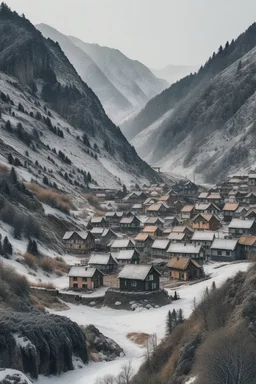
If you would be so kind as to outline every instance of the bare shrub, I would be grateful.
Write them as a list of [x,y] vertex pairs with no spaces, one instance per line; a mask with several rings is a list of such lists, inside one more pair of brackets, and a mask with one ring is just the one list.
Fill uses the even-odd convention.
[[38,288],[51,289],[55,289],[55,287],[52,283],[48,282],[41,282],[33,283],[35,282],[31,282],[29,283],[30,287]]
[[9,168],[6,164],[0,163],[0,172],[4,173],[8,173],[9,172]]
[[69,265],[67,264],[63,261],[59,261],[56,259],[48,257],[45,257],[41,260],[39,260],[39,265],[45,272],[52,273],[54,272],[59,275],[62,275],[67,273],[69,269]]
[[0,263],[0,280],[7,283],[14,294],[21,296],[27,295],[29,291],[29,285],[27,280],[26,277],[16,273],[14,269],[3,265],[4,264]]
[[36,270],[37,268],[37,260],[36,256],[33,255],[27,252],[23,254],[23,257],[25,261],[29,268]]
[[69,212],[72,207],[72,205],[70,197],[64,194],[53,191],[54,190],[44,188],[34,183],[27,183],[26,186],[30,191],[32,191],[41,202],[48,204],[54,208],[58,209],[63,212],[65,213],[69,213]]
[[98,198],[95,195],[91,194],[85,194],[85,198],[88,200],[89,204],[93,206],[97,211],[102,211],[102,208]]
[[214,333],[209,336],[199,350],[197,356],[196,370],[198,377],[197,384],[205,384],[205,380],[207,377],[207,384],[225,383],[228,384],[255,384],[256,372],[256,366],[255,362],[256,358],[255,339],[244,326],[240,324],[239,327],[231,329],[223,328]]

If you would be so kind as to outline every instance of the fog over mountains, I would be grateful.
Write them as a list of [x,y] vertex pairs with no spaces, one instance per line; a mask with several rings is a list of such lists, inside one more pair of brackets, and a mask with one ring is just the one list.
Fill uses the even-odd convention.
[[165,80],[157,78],[147,67],[138,61],[129,59],[119,50],[101,46],[96,44],[89,44],[75,37],[65,35],[50,26],[44,24],[40,24],[35,27],[46,37],[58,42],[64,52],[81,77],[94,91],[101,101],[109,117],[117,124],[130,115],[140,110],[146,103],[151,98],[169,86],[169,83]]

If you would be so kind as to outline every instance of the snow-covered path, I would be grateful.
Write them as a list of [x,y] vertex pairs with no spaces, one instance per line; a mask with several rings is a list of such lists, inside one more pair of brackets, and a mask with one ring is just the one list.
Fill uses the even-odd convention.
[[58,314],[63,314],[79,324],[82,325],[94,324],[102,333],[116,341],[124,350],[126,356],[110,363],[91,363],[84,368],[63,374],[59,377],[50,378],[40,377],[37,384],[70,384],[71,381],[77,384],[94,384],[96,379],[107,374],[118,374],[123,364],[131,360],[134,369],[137,370],[143,360],[144,349],[136,345],[125,337],[128,332],[137,332],[156,333],[159,341],[164,337],[166,315],[169,310],[182,308],[186,318],[191,314],[194,304],[194,297],[199,301],[206,287],[211,287],[213,280],[218,288],[228,278],[233,276],[239,271],[246,271],[250,264],[248,263],[238,263],[234,264],[230,264],[214,269],[217,264],[211,264],[205,267],[205,270],[211,274],[211,279],[202,282],[197,284],[182,287],[176,290],[180,293],[181,299],[169,305],[160,308],[148,310],[142,309],[132,312],[107,308],[100,309],[83,306],[69,305],[70,309],[63,312],[55,312]]

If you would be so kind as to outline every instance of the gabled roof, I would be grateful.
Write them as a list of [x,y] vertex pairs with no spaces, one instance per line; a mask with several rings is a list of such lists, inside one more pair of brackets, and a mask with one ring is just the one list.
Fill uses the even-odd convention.
[[191,239],[191,240],[198,241],[213,241],[215,237],[215,233],[210,231],[195,231],[193,235]]
[[132,209],[142,209],[143,207],[144,206],[140,203],[135,203],[132,207]]
[[134,240],[137,241],[145,241],[151,236],[147,233],[139,233],[135,238]]
[[194,208],[194,205],[188,205],[184,206],[181,210],[181,212],[192,212]]
[[162,218],[156,217],[150,217],[146,220],[146,224],[148,225],[153,224],[157,224],[155,223],[160,222],[162,224],[164,224],[164,220],[160,219]]
[[158,239],[153,242],[155,243],[153,243],[151,248],[154,249],[160,249],[164,250],[169,246],[170,240],[166,239]]
[[239,203],[226,203],[223,209],[223,211],[236,211],[239,206]]
[[230,223],[228,227],[228,228],[243,229],[250,229],[253,225],[255,222],[255,220],[253,218],[252,220],[250,219],[242,220],[244,219],[235,219],[234,217]]
[[186,233],[178,232],[171,232],[170,234],[169,232],[168,239],[171,240],[179,240],[179,241],[183,240],[186,235]]
[[69,277],[86,277],[90,278],[94,276],[95,272],[97,271],[103,275],[103,273],[95,268],[80,266],[72,266],[68,274]]
[[207,192],[203,192],[201,193],[200,193],[198,197],[199,199],[203,199],[207,198],[207,197],[209,193]]
[[87,231],[69,231],[65,233],[63,237],[63,240],[67,240],[71,238],[74,233],[76,233],[81,239],[85,240],[88,236],[89,232]]
[[162,202],[162,201],[165,202],[169,200],[170,196],[168,194],[160,197],[159,196],[159,201]]
[[122,278],[135,280],[139,280],[144,281],[147,277],[151,270],[152,269],[153,269],[160,275],[161,275],[159,271],[154,267],[150,265],[142,265],[138,264],[140,265],[125,265],[118,277],[118,278]]
[[191,263],[197,268],[200,269],[202,268],[197,262],[192,259],[188,257],[184,257],[180,258],[176,257],[174,257],[170,259],[167,266],[170,268],[181,270],[186,270],[188,267],[190,262]]
[[[107,265],[109,263],[111,256],[110,254],[92,254],[89,260],[88,264],[97,265]],[[116,261],[113,257],[114,261],[115,263]]]
[[211,247],[211,249],[229,250],[233,250],[232,251],[236,248],[238,241],[239,240],[229,239],[215,239]]
[[205,221],[210,222],[211,219],[214,218],[219,221],[221,220],[216,216],[217,215],[211,214],[200,213],[196,215],[192,220],[193,222],[197,220],[200,217],[202,217]]
[[100,223],[105,220],[104,216],[95,216],[91,217],[91,218],[90,222],[93,223]]
[[120,224],[129,224],[133,223],[134,220],[138,220],[139,222],[139,219],[135,216],[131,216],[133,217],[124,217],[120,220]]
[[144,227],[142,232],[145,233],[154,233],[156,232],[158,228],[157,226],[152,226],[148,225]]
[[175,226],[174,228],[173,226],[172,232],[177,232],[181,233],[185,232],[186,228],[187,229],[191,232],[193,232],[193,230],[187,226]]
[[202,211],[209,209],[209,208],[211,205],[211,203],[199,203],[195,205],[195,210]]
[[168,253],[176,253],[181,254],[179,253],[188,254],[199,254],[201,250],[201,245],[188,244],[178,243],[172,243],[169,248],[168,251]]
[[208,198],[206,199],[211,199],[216,200],[217,199],[221,200],[222,198],[220,194],[221,193],[214,193],[216,192],[212,193],[206,197]]
[[239,240],[239,244],[242,245],[252,246],[256,246],[256,236],[241,236]]
[[167,206],[163,203],[156,203],[154,204],[153,204],[147,208],[147,211],[159,211],[161,208],[162,207],[168,208],[168,206]]
[[110,211],[106,212],[105,216],[108,217],[121,217],[123,216],[123,212],[121,211]]
[[139,255],[138,252],[134,249],[132,250],[122,250],[118,252],[115,254],[114,255],[114,256],[117,261],[122,260],[130,260],[136,255],[140,256]]
[[115,239],[112,244],[111,247],[112,248],[127,248],[128,246],[133,244],[134,246],[134,242],[132,240],[128,239]]

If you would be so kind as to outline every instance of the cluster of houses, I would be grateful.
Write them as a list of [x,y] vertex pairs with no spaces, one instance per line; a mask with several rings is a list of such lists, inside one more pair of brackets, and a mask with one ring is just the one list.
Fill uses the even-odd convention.
[[246,176],[236,176],[216,185],[208,190],[188,180],[178,182],[170,188],[165,184],[156,184],[133,189],[127,193],[120,191],[106,190],[95,193],[99,200],[110,208],[103,216],[92,216],[85,231],[69,231],[64,234],[63,241],[68,252],[79,255],[84,255],[85,261],[82,266],[72,268],[69,274],[70,282],[70,288],[79,289],[93,289],[103,285],[104,276],[111,274],[118,274],[119,286],[121,290],[143,290],[150,291],[159,289],[160,270],[167,271],[170,279],[181,280],[187,280],[203,277],[203,265],[206,260],[222,261],[226,262],[238,260],[251,259],[256,258],[256,171]]

